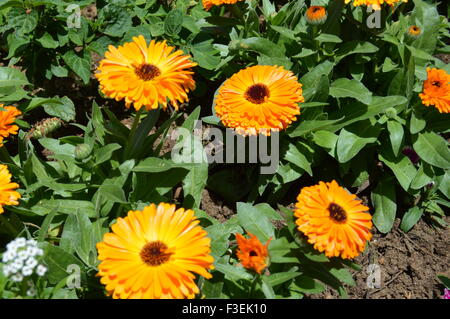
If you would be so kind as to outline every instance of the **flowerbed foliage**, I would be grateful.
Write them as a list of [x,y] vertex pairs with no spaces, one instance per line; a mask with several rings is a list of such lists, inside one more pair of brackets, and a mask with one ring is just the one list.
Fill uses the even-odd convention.
[[[284,1],[99,0],[67,1],[5,0],[0,3],[0,140],[0,196],[0,238],[4,260],[0,265],[0,296],[4,298],[97,298],[109,295],[120,298],[297,298],[324,291],[326,284],[346,296],[345,286],[355,285],[350,269],[360,270],[360,266],[350,260],[370,245],[370,229],[385,233],[390,231],[396,218],[401,218],[401,229],[407,233],[421,217],[436,227],[447,227],[444,218],[450,204],[450,66],[436,56],[450,53],[448,19],[438,13],[435,2],[421,0],[389,1],[373,10],[365,6],[379,1],[310,0]],[[255,132],[279,137],[279,163],[274,174],[260,174],[261,163],[209,163],[204,160],[191,163],[174,159],[166,148],[173,128],[196,129],[196,120],[202,120],[205,128],[234,129],[248,141]],[[206,188],[235,206],[235,215],[221,223],[201,209],[202,192]],[[49,96],[46,87],[70,80],[77,87],[98,87],[89,110],[73,102],[70,90]],[[203,154],[206,148],[196,136],[174,140],[184,148],[180,156],[189,158],[196,150]],[[17,252],[28,244],[40,259],[28,267],[26,253],[20,261]],[[21,236],[25,239],[7,249],[5,244]],[[253,84],[252,74],[263,83],[266,75],[271,84]],[[256,70],[245,78],[242,70]],[[311,6],[321,6],[312,16]],[[146,84],[161,79],[153,88]],[[132,116],[130,126],[123,119]],[[256,114],[252,106],[262,106]],[[175,194],[181,185],[182,196]],[[112,97],[117,103],[105,103]]]

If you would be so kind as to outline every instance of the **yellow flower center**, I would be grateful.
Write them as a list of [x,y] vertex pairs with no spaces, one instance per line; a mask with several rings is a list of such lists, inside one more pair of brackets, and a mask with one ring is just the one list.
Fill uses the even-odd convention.
[[172,253],[167,252],[168,248],[163,242],[159,241],[154,241],[146,244],[142,249],[140,253],[140,256],[143,262],[150,266],[158,266],[165,263],[169,260]]
[[255,104],[260,104],[264,102],[266,97],[269,97],[269,90],[267,86],[261,83],[257,84],[255,84],[249,87],[246,91],[244,95],[247,100]]
[[161,73],[160,69],[156,66],[155,65],[149,64],[144,63],[135,68],[135,74],[141,79],[145,81],[149,81],[156,77],[160,75]]
[[343,208],[339,205],[333,202],[329,204],[328,209],[330,215],[329,216],[332,220],[338,223],[344,223],[347,219],[347,214]]

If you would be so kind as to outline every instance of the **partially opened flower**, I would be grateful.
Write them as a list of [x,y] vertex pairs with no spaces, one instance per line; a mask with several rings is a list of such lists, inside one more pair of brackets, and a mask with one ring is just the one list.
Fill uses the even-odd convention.
[[179,104],[188,101],[187,93],[196,87],[192,76],[193,72],[190,68],[198,65],[191,61],[189,55],[184,55],[182,51],[166,44],[166,41],[160,42],[151,41],[148,46],[145,39],[141,34],[137,37],[133,37],[133,41],[117,48],[111,45],[105,54],[105,58],[100,63],[96,76],[100,83],[100,89],[105,95],[118,101],[124,99],[128,108],[132,103],[137,111],[143,106],[148,110],[157,109],[160,104],[165,109],[169,101],[177,109]]
[[239,1],[243,1],[241,0],[202,0],[204,9],[207,11],[212,7],[214,6],[218,6],[224,4],[233,4]]
[[0,104],[0,147],[4,146],[3,145],[3,139],[7,137],[11,134],[17,134],[18,128],[18,126],[13,124],[17,116],[21,115],[22,114],[16,107],[10,106],[5,106],[2,104]]
[[416,39],[420,36],[422,32],[421,28],[415,25],[413,25],[409,27],[406,33],[407,36],[412,39]]
[[[362,6],[360,5],[371,6],[375,10],[381,10],[381,5],[385,3],[392,7],[393,6],[397,3],[400,2],[408,2],[408,0],[353,0],[353,7],[354,6]],[[352,0],[345,0],[345,3],[348,3],[352,1]]]
[[349,193],[343,188],[338,185],[336,181],[326,183],[321,182],[317,185],[303,188],[297,198],[295,214],[298,230],[305,234],[308,238],[308,242],[314,244],[314,248],[322,252],[329,257],[336,257],[340,256],[345,259],[355,257],[364,250],[366,242],[371,239],[372,235],[369,229],[372,227],[371,216],[368,212],[368,207],[364,206],[354,195]]
[[418,95],[421,99],[423,104],[427,106],[434,105],[438,109],[440,113],[450,113],[450,76],[445,70],[433,68],[427,68],[427,80],[424,81],[423,86],[423,91]]
[[237,232],[236,237],[238,245],[237,256],[244,268],[251,269],[260,274],[268,265],[269,261],[268,246],[271,239],[268,240],[264,246],[256,236],[248,232],[249,237],[251,238],[247,239]]
[[99,275],[108,292],[112,294],[114,298],[131,299],[170,299],[193,298],[200,291],[194,280],[196,273],[206,278],[213,277],[207,270],[213,268],[213,258],[210,254],[210,240],[207,236],[207,232],[198,225],[199,222],[194,215],[194,211],[181,208],[177,210],[174,204],[161,203],[157,206],[152,204],[141,211],[130,211],[125,218],[118,218],[116,223],[112,227],[112,233],[105,233],[103,242],[97,243],[98,257],[102,262],[99,266]]
[[19,205],[18,200],[21,196],[15,189],[19,188],[19,184],[11,182],[11,175],[6,165],[0,164],[0,214],[4,213],[3,205]]
[[324,6],[312,6],[307,9],[305,16],[308,23],[314,25],[319,25],[324,23],[327,19],[327,12]]
[[296,120],[296,116],[300,114],[300,108],[298,103],[304,101],[301,85],[294,74],[280,66],[257,65],[242,70],[230,77],[220,88],[216,100],[215,110],[217,115],[225,126],[235,129],[237,133],[244,135],[255,135],[260,133],[270,135],[270,131],[277,131],[285,129],[289,124]]

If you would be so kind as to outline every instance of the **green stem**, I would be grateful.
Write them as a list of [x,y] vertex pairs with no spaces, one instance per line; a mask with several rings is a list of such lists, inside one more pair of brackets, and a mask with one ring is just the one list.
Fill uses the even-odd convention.
[[142,106],[135,115],[132,127],[130,131],[128,141],[125,150],[125,159],[129,159],[130,154],[129,154],[132,148],[132,144],[139,122],[140,118],[142,113],[145,108],[146,107]]
[[256,286],[257,283],[260,282],[260,276],[259,274],[255,274],[254,278],[253,279],[252,285],[250,289],[248,299],[252,299],[252,297],[254,293]]

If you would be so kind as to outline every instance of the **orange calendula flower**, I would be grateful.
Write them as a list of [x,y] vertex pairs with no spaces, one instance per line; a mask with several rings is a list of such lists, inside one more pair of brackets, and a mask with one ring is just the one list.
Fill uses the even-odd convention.
[[[3,139],[7,137],[11,134],[17,134],[18,126],[13,124],[17,116],[21,115],[22,114],[16,107],[10,106],[5,106],[2,104],[0,104],[0,143],[0,147],[3,146]],[[1,109],[2,107],[4,110]]]
[[192,210],[177,209],[173,204],[161,203],[157,206],[152,204],[141,211],[130,211],[125,218],[118,218],[116,223],[112,227],[112,233],[106,233],[102,242],[97,244],[100,262],[98,274],[107,291],[115,298],[128,299],[173,299],[194,298],[199,291],[194,279],[196,273],[208,279],[213,276],[206,270],[213,269],[213,258],[210,254],[210,240],[207,236],[207,232],[201,227]]
[[450,113],[450,75],[444,70],[433,68],[427,68],[427,80],[424,81],[423,86],[423,91],[418,95],[421,99],[423,104],[427,106],[434,105],[438,109],[440,113]]
[[238,245],[237,256],[243,266],[248,269],[252,269],[260,274],[268,265],[268,246],[271,240],[270,238],[264,246],[254,234],[248,233],[251,238],[247,239],[237,232],[236,237]]
[[207,11],[212,7],[224,4],[233,4],[243,0],[202,0],[204,9]]
[[407,35],[412,38],[417,38],[421,35],[422,31],[419,26],[413,25],[408,28]]
[[299,230],[307,236],[309,243],[314,244],[314,248],[322,252],[329,257],[336,257],[340,256],[345,259],[357,257],[356,256],[364,250],[366,242],[371,239],[372,235],[369,230],[372,226],[371,216],[368,212],[368,207],[364,206],[356,196],[347,192],[344,188],[340,187],[334,179],[331,183],[320,182],[319,184],[309,187],[304,187],[297,198],[295,213],[296,221]]
[[133,42],[126,43],[118,48],[110,45],[105,57],[100,63],[96,76],[100,83],[100,89],[106,95],[118,101],[124,99],[127,109],[132,103],[137,111],[143,106],[148,110],[157,109],[159,104],[166,109],[168,101],[177,109],[179,104],[188,101],[187,93],[196,87],[192,75],[191,68],[198,65],[191,61],[189,55],[184,55],[182,50],[175,51],[174,47],[167,45],[166,41],[160,42],[151,41],[148,46],[144,36],[133,37]]
[[19,188],[19,185],[16,183],[11,183],[11,175],[9,171],[7,166],[0,164],[0,214],[4,213],[3,205],[19,205],[18,200],[21,196],[15,189]]
[[312,6],[307,9],[305,16],[308,23],[312,25],[319,25],[324,23],[327,19],[327,12],[324,6]]
[[238,134],[245,135],[255,135],[261,133],[269,136],[271,131],[278,131],[284,129],[291,123],[296,120],[296,116],[300,114],[300,108],[298,103],[304,101],[301,85],[294,74],[280,66],[257,65],[242,70],[235,74],[223,83],[218,92],[215,105],[216,114],[225,126],[235,129]]
[[[365,5],[366,6],[371,6],[375,10],[381,10],[381,5],[385,3],[391,6],[391,7],[395,5],[396,3],[401,2],[408,2],[408,0],[353,0],[353,7]],[[345,0],[345,3],[348,3],[352,1],[352,0]]]

